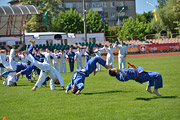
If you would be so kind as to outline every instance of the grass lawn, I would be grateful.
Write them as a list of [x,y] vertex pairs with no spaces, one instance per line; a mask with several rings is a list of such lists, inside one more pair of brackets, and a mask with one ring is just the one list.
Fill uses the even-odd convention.
[[[31,90],[35,83],[31,83],[27,81],[25,77],[20,77],[17,87],[13,87],[3,86],[1,80],[0,89],[0,118],[1,120],[5,115],[8,120],[67,120],[71,119],[80,120],[143,120],[179,120],[180,118],[180,56],[166,56],[162,57],[140,58],[129,58],[126,60],[138,66],[142,66],[146,71],[155,71],[161,73],[163,78],[163,88],[159,90],[159,93],[163,95],[162,97],[158,97],[152,94],[147,93],[145,90],[147,83],[141,84],[134,81],[120,82],[114,78],[109,76],[107,71],[104,68],[94,76],[92,75],[85,80],[85,89],[78,96],[71,93],[65,94],[63,90],[58,86],[56,86],[56,90],[51,91],[48,84],[48,88],[43,87],[39,89],[35,92]],[[67,63],[68,73],[61,74],[63,77],[65,82],[65,86],[69,83],[72,73],[69,72],[69,68]],[[117,59],[114,62],[116,68],[117,66]]]

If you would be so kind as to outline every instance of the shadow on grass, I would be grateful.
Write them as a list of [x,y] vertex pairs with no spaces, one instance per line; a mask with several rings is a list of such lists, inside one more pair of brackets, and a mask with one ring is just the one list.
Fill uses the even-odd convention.
[[118,90],[114,91],[108,91],[100,92],[88,93],[80,93],[84,95],[88,95],[101,94],[106,94],[113,93],[126,92],[131,92],[129,91],[125,91]]
[[178,98],[178,96],[159,96],[161,97],[157,97],[145,98],[137,98],[134,100],[140,100],[149,101],[155,99],[169,99]]

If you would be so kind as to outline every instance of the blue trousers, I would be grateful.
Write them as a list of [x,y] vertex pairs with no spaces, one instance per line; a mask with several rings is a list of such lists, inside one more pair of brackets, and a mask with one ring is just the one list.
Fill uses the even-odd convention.
[[145,71],[141,73],[140,73],[138,78],[137,81],[138,82],[143,83],[147,81],[148,81],[148,87],[154,86],[155,89],[158,89],[163,87],[162,77],[161,74],[157,73],[158,72]]
[[74,62],[69,62],[70,71],[73,72],[74,70]]

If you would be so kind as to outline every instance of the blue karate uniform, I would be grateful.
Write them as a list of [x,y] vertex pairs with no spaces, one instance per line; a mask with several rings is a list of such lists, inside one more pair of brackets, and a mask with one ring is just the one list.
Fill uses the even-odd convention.
[[[31,73],[34,68],[34,70],[38,68],[31,63],[30,65],[26,67],[27,68],[23,70],[22,69],[21,74],[26,76],[28,78],[26,79],[31,79]],[[39,75],[39,74],[38,73],[38,75]]]
[[75,53],[70,51],[67,53],[67,54],[69,62],[70,71],[73,72],[74,70],[74,59]]
[[72,85],[76,85],[74,86],[76,87],[80,90],[84,89],[84,85],[85,77],[88,77],[89,75],[90,74],[97,68],[96,63],[98,63],[104,66],[106,65],[106,61],[100,57],[95,57],[91,59],[90,59],[83,68],[84,70],[85,68],[85,72],[83,72],[77,69],[74,73],[71,78],[72,80],[68,85],[66,88],[66,90],[70,90],[72,87]]
[[148,85],[149,87],[154,86],[155,89],[158,89],[163,87],[162,78],[161,74],[160,74],[156,72],[148,71],[143,71],[145,70],[141,67],[137,67],[138,73],[139,71],[139,75],[137,79],[136,81],[137,72],[135,69],[122,69],[122,73],[123,71],[125,75],[125,77],[123,76],[121,72],[120,71],[117,77],[116,75],[116,79],[120,81],[123,81],[134,80],[137,82],[141,83],[141,84],[148,81]]

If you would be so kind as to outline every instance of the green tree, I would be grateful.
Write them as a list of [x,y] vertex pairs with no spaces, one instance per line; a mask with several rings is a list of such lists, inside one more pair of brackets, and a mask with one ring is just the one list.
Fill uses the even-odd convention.
[[158,9],[158,21],[159,22],[155,23],[159,25],[159,31],[163,29],[164,29],[172,33],[178,32],[176,31],[178,30],[174,28],[177,28],[177,24],[174,22],[180,21],[180,12],[178,12],[178,9],[180,8],[175,9],[177,10],[175,13],[174,6],[177,6],[178,4],[178,0],[168,0],[166,4],[166,5],[161,8]]
[[[40,13],[40,15],[35,15],[37,16],[33,15],[31,18],[31,16],[28,18],[27,25],[25,28],[30,31],[34,31],[33,32],[37,31],[41,32],[39,31],[48,31],[47,27],[48,28],[51,28],[51,20],[52,16],[53,16],[57,15],[60,11],[60,9],[58,5],[61,3],[61,0],[19,0],[23,2],[23,5],[33,5],[37,7]],[[48,27],[46,25],[44,23],[43,16],[46,11],[47,11],[48,18]],[[39,27],[40,25],[40,29]],[[34,20],[31,20],[32,19]]]
[[77,11],[75,10],[69,9],[71,10],[63,11],[60,12],[58,17],[54,17],[52,21],[52,31],[56,32],[61,31],[63,31],[69,33],[79,33],[83,31],[83,22],[81,17],[79,16]]
[[158,4],[159,2],[158,8],[160,8],[166,5],[167,1],[168,0],[157,0]]
[[87,32],[93,31],[91,32],[104,32],[104,23],[102,23],[102,15],[99,15],[97,11],[94,11],[94,13],[91,9],[87,12],[86,16],[87,30]]

